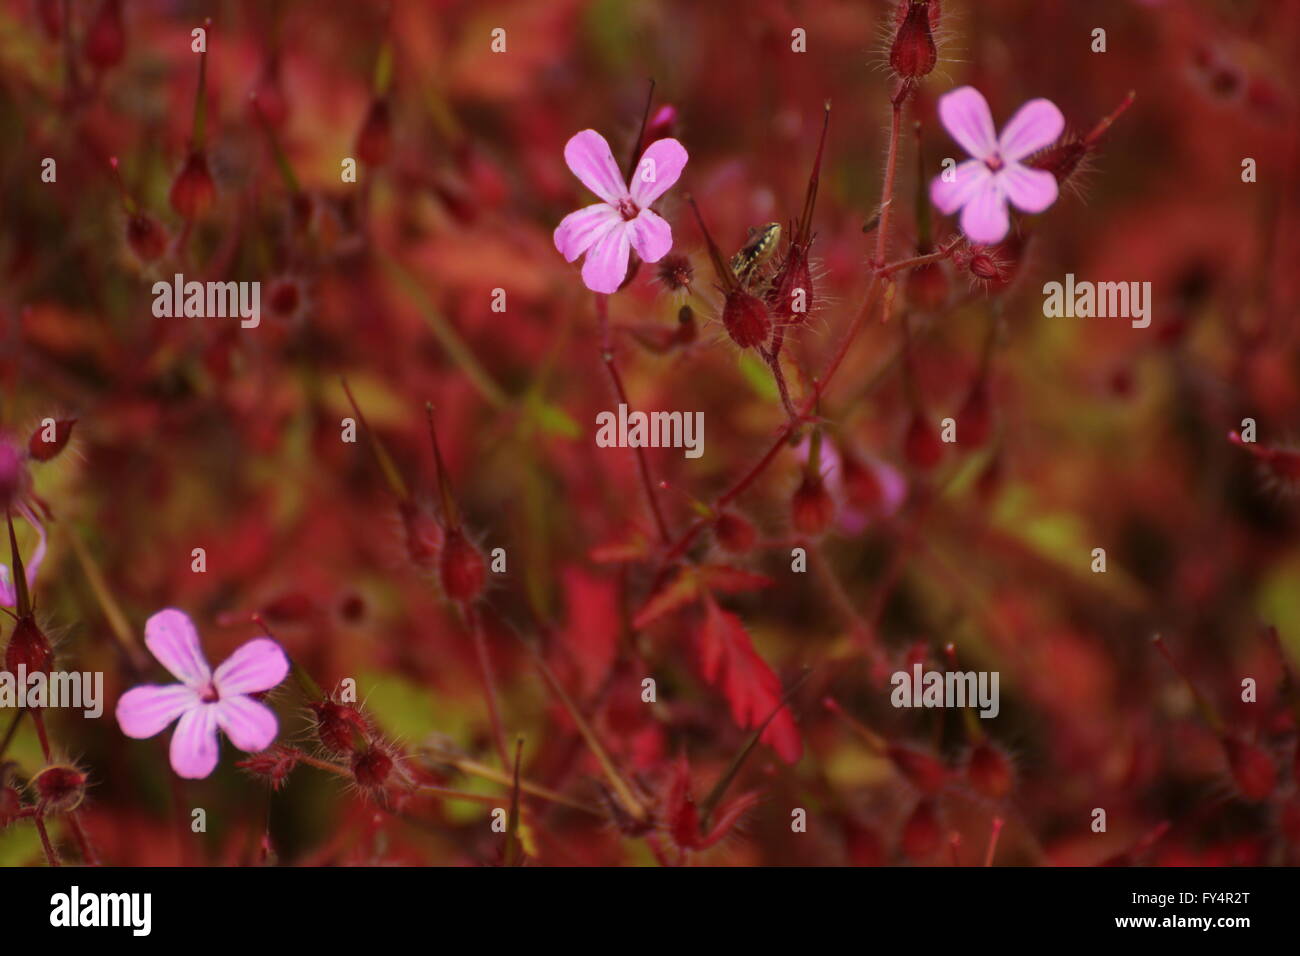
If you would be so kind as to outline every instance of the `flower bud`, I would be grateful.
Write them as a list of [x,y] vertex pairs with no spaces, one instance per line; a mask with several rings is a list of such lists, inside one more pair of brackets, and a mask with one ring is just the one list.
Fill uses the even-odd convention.
[[968,757],[966,768],[966,777],[971,786],[980,793],[995,800],[1001,799],[1009,793],[1013,782],[1013,767],[1009,758],[995,746],[985,741],[975,746]]
[[938,850],[942,842],[942,831],[936,808],[933,801],[927,798],[920,801],[904,825],[901,842],[902,851],[909,858],[915,861],[927,859]]
[[933,27],[938,18],[938,3],[931,0],[903,0],[899,8],[899,13],[903,18],[890,50],[890,65],[901,78],[918,79],[927,75],[934,69],[937,59],[937,53],[932,33]]
[[54,422],[54,431],[51,440],[46,440],[48,434],[45,426],[38,427],[33,433],[29,440],[28,448],[30,457],[36,461],[45,462],[57,456],[66,446],[76,419],[59,419]]
[[32,614],[25,614],[17,619],[5,653],[5,669],[15,675],[19,674],[19,666],[25,666],[26,674],[31,675],[40,672],[48,675],[52,669],[54,654],[49,641],[36,624]]
[[356,139],[355,148],[358,157],[364,163],[371,166],[379,166],[387,161],[391,149],[392,131],[389,105],[385,99],[377,98],[372,103]]
[[183,167],[173,183],[169,196],[172,207],[181,217],[188,220],[196,218],[205,213],[214,201],[216,192],[215,183],[209,169],[206,155],[200,150],[191,150]]
[[355,707],[330,700],[310,704],[316,723],[316,735],[323,748],[334,754],[350,753],[356,749],[358,735],[363,739],[369,731],[368,721]]
[[670,104],[664,104],[650,119],[646,126],[643,143],[653,143],[660,139],[667,138],[674,135],[679,113],[676,108]]
[[825,531],[834,517],[835,504],[820,475],[806,474],[792,497],[791,504],[792,524],[799,533],[812,536],[819,535]]
[[486,563],[478,548],[468,540],[462,532],[456,529],[448,529],[439,561],[439,572],[444,591],[451,600],[463,603],[471,602],[482,594],[486,583]]
[[1276,770],[1269,754],[1257,745],[1237,738],[1225,737],[1222,742],[1231,772],[1237,786],[1246,798],[1253,801],[1262,801],[1273,793],[1276,782]]
[[753,524],[746,519],[733,512],[722,512],[714,523],[714,535],[719,545],[725,550],[734,554],[741,554],[750,551],[757,542],[757,531]]
[[798,324],[804,321],[811,310],[813,301],[813,281],[809,267],[807,249],[797,244],[791,246],[789,253],[776,274],[766,296],[767,303],[773,315],[790,324]]
[[140,213],[134,213],[128,219],[126,233],[127,242],[135,255],[143,262],[147,263],[157,259],[165,252],[167,240],[166,234],[160,224],[150,216]]
[[925,471],[931,470],[938,465],[944,454],[943,444],[936,432],[920,413],[915,413],[912,417],[904,437],[904,453],[907,460],[913,467]]
[[900,772],[904,775],[913,786],[924,793],[934,793],[941,789],[947,781],[948,773],[947,769],[939,760],[924,752],[900,745],[890,745],[887,749],[887,754]]
[[255,776],[263,778],[269,783],[272,789],[278,791],[284,786],[297,763],[300,755],[300,751],[281,745],[277,745],[236,762],[236,766]]
[[[121,0],[103,0],[95,19],[87,32],[84,44],[84,54],[88,62],[98,70],[106,70],[118,64],[124,57],[126,40],[122,12]],[[53,6],[53,3],[43,4]]]
[[724,326],[732,339],[739,347],[745,348],[761,346],[767,341],[771,328],[771,321],[766,307],[760,299],[736,287],[726,295],[722,318]]
[[44,813],[61,813],[76,809],[84,798],[87,779],[86,775],[75,767],[68,765],[51,765],[40,771],[31,781],[31,785],[38,795],[38,802]]
[[384,786],[392,772],[394,764],[391,756],[378,746],[372,745],[356,753],[352,761],[352,771],[358,786],[369,789],[379,789]]

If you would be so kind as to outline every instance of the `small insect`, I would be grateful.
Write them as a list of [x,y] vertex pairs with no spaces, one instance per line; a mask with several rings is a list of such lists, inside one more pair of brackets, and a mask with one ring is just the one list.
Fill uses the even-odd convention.
[[746,284],[758,268],[768,260],[776,250],[781,236],[781,225],[775,221],[761,226],[751,227],[746,244],[732,257],[731,266],[733,272],[742,284]]

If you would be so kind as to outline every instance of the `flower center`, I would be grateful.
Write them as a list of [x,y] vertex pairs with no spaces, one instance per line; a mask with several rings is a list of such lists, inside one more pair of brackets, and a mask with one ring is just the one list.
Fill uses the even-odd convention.
[[1004,168],[1005,164],[1003,160],[996,152],[985,160],[986,165],[994,174]]
[[219,699],[219,694],[214,684],[210,683],[200,692],[200,698],[203,703],[216,703]]
[[623,198],[618,201],[616,208],[625,221],[630,221],[636,218],[640,211],[639,207],[629,198]]

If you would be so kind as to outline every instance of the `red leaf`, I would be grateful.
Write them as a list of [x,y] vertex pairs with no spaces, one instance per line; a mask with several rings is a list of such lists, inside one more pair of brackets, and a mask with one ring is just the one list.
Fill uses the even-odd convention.
[[639,630],[647,626],[654,621],[695,601],[699,596],[699,581],[695,573],[689,569],[683,569],[676,577],[651,596],[634,618],[633,627]]
[[730,594],[769,587],[775,582],[770,577],[745,570],[724,565],[707,565],[701,568],[701,575],[705,584],[712,590],[719,593]]
[[[753,728],[762,723],[780,703],[784,692],[779,678],[753,648],[752,643],[739,618],[720,608],[711,598],[706,601],[706,618],[699,634],[701,658],[705,678],[711,683],[721,682],[723,693],[729,702],[734,720],[742,728]],[[767,727],[760,740],[773,748],[788,763],[798,762],[802,752],[802,742],[789,709],[784,706]]]

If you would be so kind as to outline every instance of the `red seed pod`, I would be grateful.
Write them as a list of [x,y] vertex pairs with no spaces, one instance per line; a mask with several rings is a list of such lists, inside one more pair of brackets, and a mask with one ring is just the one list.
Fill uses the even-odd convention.
[[1009,757],[989,742],[983,741],[973,748],[968,757],[966,767],[966,777],[971,786],[980,793],[994,800],[1000,800],[1010,792],[1014,779],[1014,769]]
[[714,523],[714,535],[720,546],[725,550],[734,554],[741,554],[750,551],[757,542],[757,530],[751,522],[733,512],[722,512]]
[[724,326],[732,339],[739,347],[745,348],[762,346],[768,339],[771,329],[771,321],[766,307],[762,300],[738,288],[726,293],[722,318]]
[[937,466],[943,457],[944,451],[943,443],[937,433],[921,413],[915,413],[912,417],[904,437],[904,453],[907,460],[914,468],[927,471]]
[[775,317],[789,324],[798,324],[805,321],[813,305],[813,281],[808,262],[808,252],[806,248],[796,244],[791,246],[766,295],[767,304]]
[[98,70],[107,70],[122,61],[125,53],[126,40],[121,0],[103,0],[97,14],[86,35],[83,52],[88,62]]
[[904,18],[896,34],[890,50],[890,65],[901,78],[918,79],[927,75],[934,69],[937,59],[937,53],[933,37],[933,21],[937,21],[938,3],[930,0],[904,0],[899,9]]
[[982,373],[956,417],[958,439],[961,445],[969,449],[982,447],[988,440],[992,431],[992,413],[987,378]]
[[13,674],[18,675],[20,665],[25,667],[26,674],[30,675],[40,672],[47,675],[51,672],[54,654],[49,641],[36,624],[34,617],[29,613],[17,619],[5,653],[5,669]]
[[352,771],[357,784],[364,788],[379,789],[383,787],[391,775],[394,765],[392,757],[378,746],[372,745],[356,753],[352,761]]
[[943,837],[941,824],[935,804],[931,799],[927,798],[920,801],[904,825],[901,842],[902,851],[909,858],[915,861],[927,860],[941,847]]
[[480,551],[458,529],[448,529],[440,557],[439,566],[440,577],[444,591],[451,600],[464,603],[474,601],[483,593],[486,583],[486,563]]
[[216,193],[215,183],[209,169],[206,156],[202,151],[192,150],[188,155],[184,165],[173,183],[169,196],[170,202],[174,210],[184,219],[194,219],[204,214],[214,202]]
[[911,784],[923,793],[932,794],[942,789],[948,778],[948,770],[938,759],[922,751],[900,745],[890,744],[887,749],[887,754],[896,767],[908,780]]
[[86,775],[75,767],[68,765],[51,765],[40,771],[31,781],[31,785],[38,795],[38,802],[44,813],[61,813],[76,809],[84,798],[87,779]]
[[161,225],[151,217],[142,213],[136,213],[129,216],[127,223],[126,234],[127,241],[134,254],[143,262],[152,262],[161,256],[166,250],[167,236]]
[[1276,782],[1276,769],[1270,755],[1258,745],[1236,738],[1224,737],[1222,742],[1232,775],[1237,786],[1246,798],[1253,801],[1262,801],[1273,793]]
[[355,707],[330,700],[310,704],[316,723],[316,735],[323,748],[334,754],[343,754],[353,752],[358,744],[358,737],[364,740],[370,730],[369,723],[361,712]]
[[791,517],[794,528],[801,534],[813,536],[822,534],[833,520],[835,512],[835,504],[821,477],[815,474],[805,474],[799,486],[794,493],[791,500]]
[[43,424],[34,431],[29,440],[28,449],[30,457],[36,461],[45,462],[57,456],[67,444],[76,419],[59,419],[52,422]]
[[390,109],[386,99],[378,98],[373,101],[357,136],[355,148],[358,157],[363,163],[373,166],[383,165],[387,160],[391,151],[392,131]]

